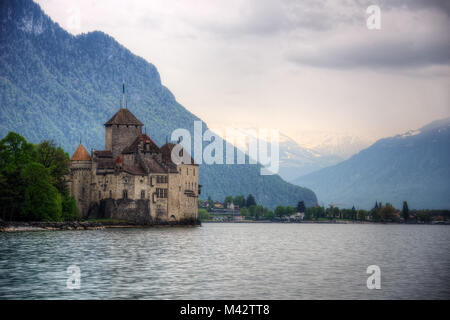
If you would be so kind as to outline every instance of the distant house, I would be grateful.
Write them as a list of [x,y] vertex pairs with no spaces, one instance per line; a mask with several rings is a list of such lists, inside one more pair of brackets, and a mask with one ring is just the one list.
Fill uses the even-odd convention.
[[224,204],[220,202],[214,202],[214,208],[218,209],[222,209],[224,208]]
[[289,220],[292,221],[302,221],[304,218],[305,213],[303,212],[298,212],[294,214],[290,216],[289,215]]

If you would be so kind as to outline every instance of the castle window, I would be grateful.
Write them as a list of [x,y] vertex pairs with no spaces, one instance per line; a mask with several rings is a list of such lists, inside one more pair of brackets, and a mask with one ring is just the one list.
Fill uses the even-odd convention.
[[141,193],[141,199],[145,199],[145,190],[142,190]]
[[195,168],[193,168],[193,174],[195,177]]
[[156,194],[157,198],[168,198],[168,189],[161,188],[157,188],[156,190]]
[[112,190],[110,190],[109,193],[109,198],[112,198]]
[[128,199],[128,194],[127,190],[123,190],[123,199]]

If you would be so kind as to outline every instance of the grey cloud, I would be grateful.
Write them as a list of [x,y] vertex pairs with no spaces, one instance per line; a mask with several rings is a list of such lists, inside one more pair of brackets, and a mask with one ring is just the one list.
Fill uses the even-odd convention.
[[432,65],[444,65],[450,63],[450,43],[438,41],[423,43],[419,46],[415,43],[399,39],[398,41],[387,43],[368,42],[363,44],[356,44],[344,46],[340,46],[324,47],[317,52],[313,53],[298,51],[294,53],[289,53],[287,57],[290,61],[298,64],[307,65],[318,67],[342,69],[349,68],[394,68],[417,67]]

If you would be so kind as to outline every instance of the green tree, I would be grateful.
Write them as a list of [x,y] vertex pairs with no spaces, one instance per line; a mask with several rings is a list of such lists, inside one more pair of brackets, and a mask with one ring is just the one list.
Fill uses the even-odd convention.
[[50,221],[62,221],[62,205],[61,196],[58,191],[50,182],[50,175],[49,170],[39,163],[32,162],[25,167],[22,171],[22,176],[27,185],[25,191],[24,215],[27,220]]
[[256,205],[252,205],[248,207],[249,214],[251,217],[255,217],[256,213]]
[[245,207],[246,203],[246,202],[245,198],[241,195],[238,195],[234,197],[233,201],[234,205],[238,205],[241,208]]
[[249,206],[255,205],[257,204],[255,199],[253,195],[251,194],[250,193],[247,197],[246,202],[246,207],[251,207]]
[[52,184],[56,187],[61,194],[67,193],[67,187],[65,177],[69,172],[69,166],[70,162],[68,154],[64,152],[62,148],[56,146],[55,141],[44,141],[37,145],[36,152],[36,158],[37,162],[41,163],[44,167],[50,170],[51,180]]
[[285,211],[285,207],[281,206],[277,206],[275,209],[274,213],[277,217],[281,218],[285,215],[286,209]]
[[380,210],[380,213],[381,221],[387,222],[388,221],[394,221],[395,219],[395,209],[391,204],[387,203],[385,204],[387,205],[382,206]]
[[249,215],[249,211],[247,207],[242,207],[240,210],[240,214],[245,217],[248,217]]
[[264,209],[262,205],[257,205],[255,208],[254,217],[255,215],[256,220],[257,220],[264,215],[263,214]]
[[66,194],[62,196],[62,219],[65,221],[70,221],[77,220],[81,219],[81,214],[76,204],[75,198]]
[[274,216],[275,218],[274,212],[266,208],[265,209],[263,214],[265,219],[269,220],[273,220]]
[[291,207],[292,206],[288,206],[286,207],[285,208],[285,214],[286,216],[290,216],[294,214],[295,214],[296,211],[295,208]]
[[224,200],[224,205],[226,208],[229,204],[233,203],[233,197],[231,196],[226,196]]
[[21,170],[35,159],[35,151],[34,146],[17,133],[9,132],[7,136],[0,141],[0,215],[3,220],[18,220],[22,218],[23,214],[25,199],[25,192],[26,184],[21,175]]
[[210,216],[209,212],[205,209],[199,209],[198,212],[198,216],[199,220],[204,221],[210,220]]
[[314,215],[315,208],[313,207],[308,207],[310,208],[306,208],[304,218],[304,220],[312,220],[312,219]]
[[367,219],[368,213],[366,210],[359,210],[358,213],[358,220],[365,221]]
[[406,201],[403,202],[402,215],[404,219],[404,222],[407,223],[409,218],[409,210],[408,205]]

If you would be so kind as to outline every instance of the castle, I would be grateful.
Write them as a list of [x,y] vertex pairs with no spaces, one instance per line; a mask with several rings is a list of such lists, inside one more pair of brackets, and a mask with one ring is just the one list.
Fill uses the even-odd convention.
[[[166,142],[160,149],[149,136],[142,132],[143,125],[128,109],[124,102],[124,96],[120,110],[109,120],[105,124],[105,150],[92,150],[91,154],[80,144],[71,158],[68,185],[71,194],[76,200],[78,206],[84,218],[114,218],[143,224],[166,223],[192,223],[197,221],[198,197],[201,187],[198,183],[199,170],[197,166],[189,155],[190,162],[186,161],[176,164],[172,161],[171,153],[176,144]],[[180,156],[185,151],[180,148]]]

